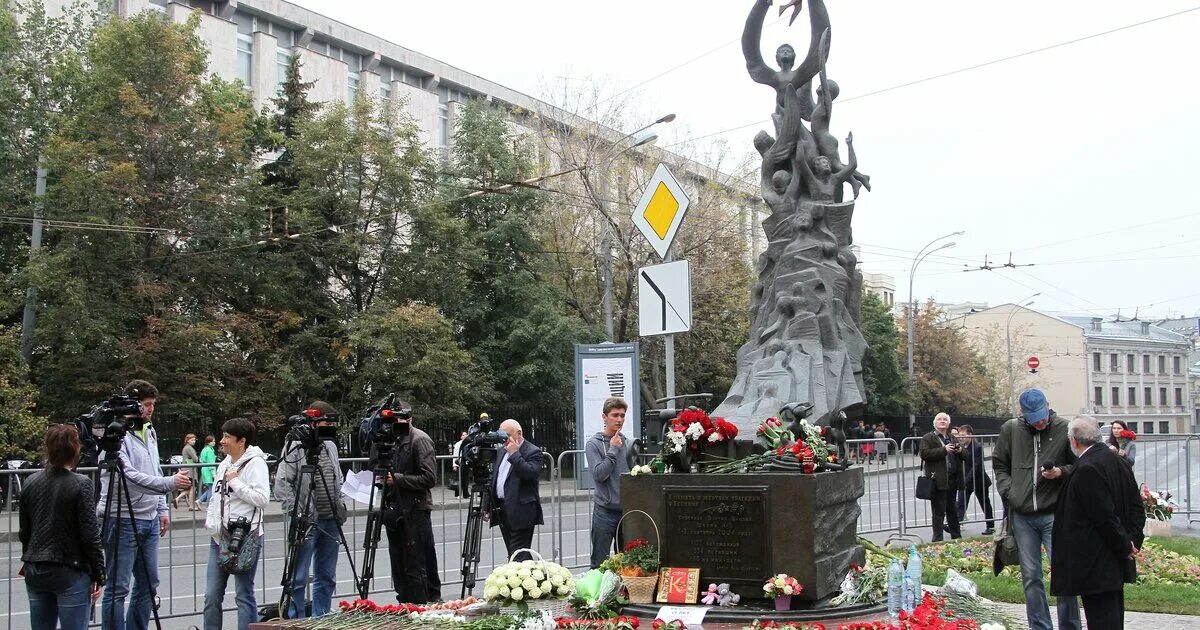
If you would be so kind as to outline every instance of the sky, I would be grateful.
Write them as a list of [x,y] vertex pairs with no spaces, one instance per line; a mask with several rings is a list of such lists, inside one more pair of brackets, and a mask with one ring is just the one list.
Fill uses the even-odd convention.
[[[855,239],[863,248],[863,270],[895,276],[899,301],[906,299],[913,255],[934,238],[962,230],[965,234],[941,241],[956,244],[922,261],[914,276],[914,296],[946,302],[1024,303],[1034,292],[1033,309],[1108,317],[1175,317],[1200,315],[1200,194],[1194,174],[1200,130],[1200,36],[1200,0],[1012,0],[1002,3],[931,0],[915,3],[892,0],[826,0],[833,22],[829,74],[842,88],[834,107],[833,132],[842,137],[852,129],[861,170],[872,177],[873,191],[862,195],[855,210]],[[659,145],[719,143],[737,158],[752,154],[751,140],[774,108],[773,92],[749,79],[738,42],[752,0],[562,2],[558,0],[509,0],[502,2],[291,0],[307,8],[537,98],[565,82],[603,83],[632,101],[647,122],[671,111],[679,118],[659,129]],[[771,60],[779,43],[790,42],[802,55],[808,45],[807,7],[791,28],[771,10],[763,37],[764,58]],[[878,91],[1082,38],[1078,42],[883,92]],[[962,269],[1009,261],[1034,266],[966,272]]]

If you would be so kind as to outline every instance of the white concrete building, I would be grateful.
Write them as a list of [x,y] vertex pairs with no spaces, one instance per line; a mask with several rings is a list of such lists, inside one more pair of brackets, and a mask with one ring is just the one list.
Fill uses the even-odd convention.
[[[1011,364],[1005,356],[991,363],[1011,368],[1012,383],[1006,383],[1014,396],[1027,387],[1043,388],[1053,408],[1064,418],[1086,413],[1104,422],[1118,419],[1128,421],[1140,434],[1187,433],[1193,420],[1192,381],[1188,368],[1190,345],[1182,335],[1144,321],[1105,321],[1101,318],[1051,315],[1008,303],[951,320],[946,324],[963,327],[980,353],[1013,351]],[[1036,355],[1040,363],[1036,373],[1030,373],[1026,361]]]

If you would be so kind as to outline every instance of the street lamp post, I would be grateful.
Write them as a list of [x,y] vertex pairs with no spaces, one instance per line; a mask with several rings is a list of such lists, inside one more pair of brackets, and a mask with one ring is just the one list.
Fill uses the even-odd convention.
[[[910,269],[910,276],[907,321],[907,364],[910,388],[915,381],[914,358],[914,320],[916,309],[913,293],[913,283],[917,266],[928,256],[938,251],[953,247],[957,244],[951,241],[931,250],[928,249],[939,241],[955,236],[963,235],[965,231],[957,231],[952,233],[935,238],[923,247],[917,254]],[[915,409],[910,406],[909,423],[910,430],[915,424]]]
[[1034,303],[1032,298],[1040,296],[1040,291],[1027,297],[1020,301],[1025,304],[1016,305],[1012,308],[1006,322],[1006,341],[1008,360],[1008,395],[1007,406],[1008,414],[1011,418],[1013,412],[1012,405],[1015,392],[1015,382],[1013,372],[1013,358],[1011,342],[1011,320],[1021,307],[1028,307]]
[[604,289],[602,299],[602,305],[607,341],[614,342],[614,326],[612,308],[612,296],[613,288],[612,267],[611,218],[610,203],[611,191],[609,181],[609,171],[613,162],[622,154],[637,147],[652,143],[658,138],[657,134],[651,134],[624,149],[618,150],[622,142],[659,124],[670,123],[677,117],[672,113],[659,118],[653,122],[625,135],[612,144],[612,148],[595,163],[597,167],[604,167],[597,191],[599,197],[598,201],[603,217],[601,241],[602,271]]

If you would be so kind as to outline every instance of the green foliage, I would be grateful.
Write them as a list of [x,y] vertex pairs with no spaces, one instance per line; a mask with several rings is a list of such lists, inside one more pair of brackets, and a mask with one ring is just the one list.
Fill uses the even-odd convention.
[[[944,411],[953,415],[987,415],[997,410],[998,401],[995,383],[986,372],[982,360],[968,343],[962,330],[941,324],[941,313],[930,299],[914,319],[914,350],[915,382],[910,385],[913,404],[917,413],[928,414]],[[906,352],[906,340],[899,347]],[[902,320],[902,325],[907,327],[907,321]]]
[[907,374],[901,369],[900,334],[892,312],[876,294],[864,293],[861,310],[861,331],[868,345],[868,350],[863,362],[863,378],[866,390],[865,400],[870,413],[874,415],[901,415],[908,409],[907,390]]
[[27,370],[21,359],[19,351],[19,331],[13,328],[0,327],[0,459],[34,459],[46,426],[46,420],[34,412],[37,395],[36,389],[28,380]]

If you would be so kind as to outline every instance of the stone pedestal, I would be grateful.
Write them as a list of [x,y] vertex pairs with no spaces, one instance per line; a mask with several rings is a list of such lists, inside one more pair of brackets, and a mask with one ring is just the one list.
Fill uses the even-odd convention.
[[[642,510],[655,520],[661,533],[662,566],[701,568],[701,584],[727,582],[743,598],[762,599],[761,588],[767,577],[781,573],[796,577],[805,588],[793,601],[796,607],[816,605],[836,593],[852,562],[862,562],[863,550],[856,542],[856,530],[860,509],[857,501],[864,494],[864,479],[862,469],[808,475],[797,473],[623,475],[621,482],[622,505],[625,511]],[[623,524],[625,541],[641,537],[655,543],[654,527],[642,515],[630,514]]]

